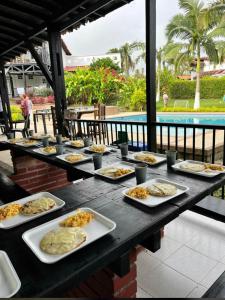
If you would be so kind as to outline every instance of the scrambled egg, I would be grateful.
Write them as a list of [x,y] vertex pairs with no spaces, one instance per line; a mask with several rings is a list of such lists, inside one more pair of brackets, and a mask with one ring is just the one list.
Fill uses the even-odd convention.
[[19,214],[20,212],[20,210],[22,206],[18,204],[10,204],[2,208],[0,208],[0,221],[3,221],[8,218],[13,217]]
[[88,224],[94,219],[94,215],[90,213],[83,211],[79,211],[76,214],[70,217],[69,217],[62,222],[61,221],[60,226],[65,227],[82,227]]

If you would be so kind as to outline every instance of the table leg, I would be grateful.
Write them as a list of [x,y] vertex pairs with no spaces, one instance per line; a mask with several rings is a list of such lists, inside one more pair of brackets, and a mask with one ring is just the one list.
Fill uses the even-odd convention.
[[43,124],[44,128],[44,133],[47,134],[47,128],[46,123],[46,119],[45,115],[42,115]]
[[37,115],[33,114],[34,128],[35,133],[37,133],[37,123],[36,116]]

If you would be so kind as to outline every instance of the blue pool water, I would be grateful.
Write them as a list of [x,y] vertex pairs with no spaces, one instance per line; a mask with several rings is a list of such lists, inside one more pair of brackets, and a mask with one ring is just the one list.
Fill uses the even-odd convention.
[[[200,114],[161,114],[157,116],[157,122],[166,123],[192,124],[207,125],[221,125],[225,126],[225,114],[212,114],[214,115]],[[131,116],[113,118],[109,120],[115,121],[146,122],[147,120],[147,115],[133,115]],[[184,136],[184,129],[179,127],[178,131],[178,135],[180,136]],[[188,137],[189,136],[193,135],[193,129],[189,128],[186,132]],[[175,136],[176,130],[175,132],[175,128],[171,128],[170,130],[170,134],[171,136]],[[163,135],[166,136],[168,135],[168,129],[165,127],[163,127]],[[197,129],[196,134],[200,133],[201,134],[202,133],[202,129]],[[139,133],[140,133],[144,132],[140,125],[139,129]],[[133,131],[135,134],[137,130],[135,126],[133,127]],[[127,127],[128,132],[131,132],[131,126]],[[125,126],[123,125],[121,129],[125,132]],[[158,128],[158,135],[160,132],[160,128]],[[145,132],[147,132],[147,128],[145,126]]]
[[[157,122],[168,123],[190,124],[219,125],[224,125],[225,127],[225,114],[215,114],[211,115],[203,114],[186,114],[188,115],[180,114],[175,114],[171,115],[163,114],[157,116]],[[146,122],[147,120],[147,115],[132,115],[134,116],[129,116],[110,119],[110,120],[117,121],[127,121]]]

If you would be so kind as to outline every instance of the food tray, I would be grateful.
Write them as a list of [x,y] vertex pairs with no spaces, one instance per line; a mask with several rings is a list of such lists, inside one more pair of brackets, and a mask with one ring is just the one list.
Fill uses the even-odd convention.
[[77,149],[83,149],[84,147],[85,146],[79,147],[77,147],[71,144],[71,141],[68,141],[64,144],[67,146]]
[[18,292],[21,286],[21,283],[15,270],[6,252],[2,251],[0,251],[0,298],[10,298]]
[[35,140],[40,141],[43,139],[48,137],[50,140],[51,136],[52,135],[45,134],[47,135],[44,134],[42,135],[35,135],[30,137],[31,140]]
[[[108,166],[104,167],[96,171],[95,170],[95,174],[104,178],[106,178],[114,181],[119,180],[120,180],[135,173],[135,169],[133,164],[125,162],[121,162]],[[131,169],[132,171],[133,172],[125,175],[123,175],[121,176],[116,178],[101,174],[101,171],[107,169],[114,168],[117,167],[115,168]]]
[[106,148],[105,152],[99,153],[101,152],[96,152],[91,149],[91,147],[88,147],[84,148],[84,151],[91,152],[89,153],[101,154],[105,154],[110,153],[112,149],[111,148],[106,146]]
[[174,169],[174,170],[186,173],[202,176],[203,177],[212,178],[221,174],[225,174],[225,171],[208,171],[196,172],[189,170],[182,169],[181,166],[184,164],[189,163],[203,165],[206,163],[196,161],[188,160],[187,161],[183,161],[179,163],[178,163],[171,167]]
[[32,150],[36,153],[41,154],[45,156],[52,156],[57,154],[57,152],[53,153],[47,153],[42,150],[45,148],[40,148]]
[[[138,152],[130,154],[129,154],[127,158],[130,160],[140,163],[144,163],[151,166],[155,166],[162,163],[167,161],[167,159],[165,155],[156,153],[149,152],[145,151],[141,151],[141,152],[138,153]],[[143,154],[141,153],[145,154],[149,154],[154,155],[157,160],[157,162],[156,163],[152,163],[144,162],[140,160],[135,159],[135,156],[139,154]]]
[[80,211],[88,212],[94,214],[94,219],[90,223],[83,227],[87,234],[87,239],[82,245],[68,253],[61,255],[51,255],[44,252],[40,249],[40,243],[45,234],[46,234],[52,230],[59,228],[59,223],[66,219],[66,218],[75,215],[76,211],[71,212],[56,219],[32,229],[24,233],[22,237],[25,242],[41,262],[48,264],[52,264],[57,262],[70,255],[76,252],[106,235],[115,230],[116,226],[116,223],[107,218],[93,210],[88,208],[81,208]]
[[65,154],[58,156],[57,157],[57,158],[65,162],[73,165],[78,164],[84,162],[91,161],[92,159],[92,157],[85,155],[85,158],[79,161],[75,162],[70,162],[65,159],[68,155],[79,154],[79,153],[74,152],[74,153],[72,152],[70,153]]
[[16,143],[16,145],[27,148],[36,147],[41,145],[41,143],[37,141],[33,144],[24,144],[23,142],[21,143],[22,142]]
[[0,206],[0,208],[2,208],[10,204],[15,203],[23,205],[29,201],[38,199],[43,197],[47,197],[52,199],[56,202],[56,206],[49,210],[50,211],[45,212],[32,216],[28,216],[18,215],[14,217],[9,218],[3,221],[0,221],[0,229],[10,229],[30,221],[57,210],[61,209],[65,204],[66,203],[62,200],[51,194],[47,192],[42,192],[37,194],[36,194],[13,202],[2,206]]
[[145,184],[138,185],[138,187],[149,187],[152,185],[156,183],[160,183],[169,184],[173,185],[177,187],[177,191],[176,195],[172,196],[161,197],[151,196],[144,200],[140,200],[140,199],[128,196],[127,193],[131,188],[129,188],[124,191],[123,190],[123,195],[128,198],[140,203],[143,205],[150,207],[155,207],[167,202],[189,191],[189,188],[186,186],[181,185],[177,183],[169,181],[162,179],[154,179],[143,183]]

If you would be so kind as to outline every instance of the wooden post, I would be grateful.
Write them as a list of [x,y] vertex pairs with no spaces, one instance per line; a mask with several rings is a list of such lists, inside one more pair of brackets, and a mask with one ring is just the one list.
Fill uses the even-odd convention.
[[5,119],[6,131],[9,131],[10,127],[11,129],[12,127],[11,110],[7,86],[7,82],[5,73],[5,69],[3,64],[0,64],[0,86],[1,98],[2,102],[4,119]]
[[157,142],[156,127],[154,124],[156,121],[156,0],[146,0],[146,87],[147,109],[147,125],[148,131],[147,129],[148,150],[155,152],[157,149]]
[[61,36],[60,32],[56,31],[55,32],[52,28],[48,28],[49,42],[51,65],[52,72],[53,86],[55,97],[56,116],[57,120],[59,134],[64,133],[63,125],[64,115],[64,110],[67,108],[66,101],[65,86],[64,73],[62,53],[62,45]]

